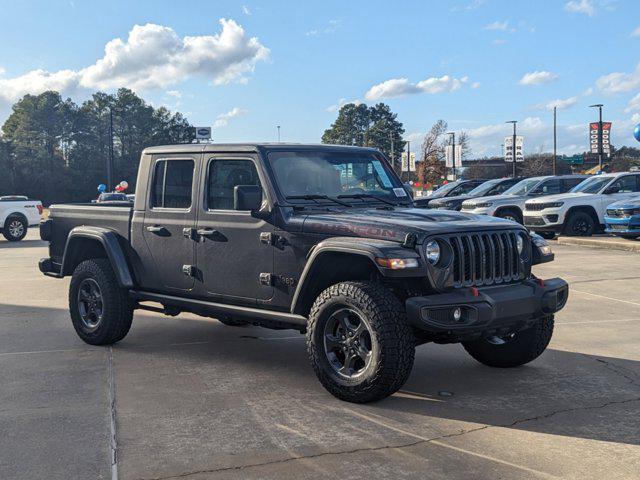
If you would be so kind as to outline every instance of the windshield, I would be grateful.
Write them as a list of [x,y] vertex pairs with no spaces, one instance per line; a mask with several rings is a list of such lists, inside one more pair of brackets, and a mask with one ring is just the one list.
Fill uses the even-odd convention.
[[525,195],[531,192],[542,180],[533,178],[523,180],[517,183],[503,193],[503,195]]
[[275,151],[267,154],[279,190],[288,200],[301,201],[319,201],[325,196],[327,200],[342,198],[341,202],[332,203],[375,202],[376,198],[385,203],[409,202],[410,198],[400,182],[382,158],[372,153],[366,152],[328,152],[321,150],[317,151]]
[[594,194],[601,190],[602,188],[612,180],[612,177],[606,177],[599,176],[586,179],[571,190],[572,193],[579,193],[577,192],[585,193]]
[[460,185],[460,182],[450,182],[440,187],[432,193],[429,197],[434,198],[438,198],[446,196],[448,192],[449,192]]
[[470,197],[477,196],[484,196],[488,192],[494,187],[502,181],[502,179],[493,179],[495,180],[490,180],[483,183],[478,186],[469,192],[468,194]]

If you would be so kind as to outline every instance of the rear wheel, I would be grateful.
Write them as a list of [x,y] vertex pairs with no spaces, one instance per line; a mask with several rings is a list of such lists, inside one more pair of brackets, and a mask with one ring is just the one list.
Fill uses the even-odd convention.
[[595,223],[592,217],[588,213],[582,212],[573,212],[570,216],[566,224],[565,233],[570,236],[591,236],[595,230]]
[[76,268],[72,276],[69,293],[69,305],[72,322],[78,336],[87,343],[93,345],[109,345],[117,342],[125,337],[131,326],[133,315],[133,303],[129,298],[126,290],[119,287],[115,274],[108,260],[103,258],[84,260]]
[[8,217],[5,222],[2,233],[4,237],[9,241],[13,241],[13,242],[22,240],[27,234],[28,224],[25,218],[17,215],[13,215]]
[[481,339],[470,342],[464,342],[463,346],[468,353],[479,362],[492,367],[508,368],[520,366],[530,362],[542,354],[547,347],[552,337],[554,322],[554,316],[544,316],[536,324],[529,328],[505,337],[493,337],[489,339]]
[[307,329],[307,345],[310,361],[320,382],[333,396],[350,402],[361,403],[379,400],[392,394],[402,387],[411,372],[415,351],[415,339],[407,323],[403,305],[392,292],[379,284],[367,282],[344,282],[333,285],[321,293],[312,306]]

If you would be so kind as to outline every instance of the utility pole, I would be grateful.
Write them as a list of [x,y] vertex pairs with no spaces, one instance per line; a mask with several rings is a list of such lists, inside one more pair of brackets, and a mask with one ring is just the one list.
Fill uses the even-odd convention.
[[557,106],[554,106],[553,113],[553,171],[553,175],[557,175]]
[[602,110],[603,104],[595,104],[589,106],[591,107],[598,108],[599,112],[598,133],[598,152],[599,170],[602,171],[603,165],[603,137],[602,139],[603,131]]
[[277,125],[277,139],[279,144],[281,141],[280,130],[281,126],[279,125]]
[[407,173],[408,181],[412,180],[411,179],[410,162],[410,141],[407,141]]
[[391,145],[390,156],[392,169],[396,170],[395,169],[394,150],[394,142],[393,133],[390,133],[390,141]]
[[508,121],[504,123],[512,123],[513,125],[512,149],[512,158],[513,162],[512,169],[512,177],[516,179],[516,171],[517,173],[516,166],[516,127],[517,121],[515,120],[511,120],[513,121]]
[[453,181],[457,180],[456,174],[455,153],[455,132],[446,132],[448,133],[446,134],[451,136],[450,146],[451,144],[452,166],[452,173]]
[[111,106],[109,110],[110,115],[109,132],[109,156],[107,164],[107,191],[110,192],[113,190],[114,186],[113,175],[114,177],[114,156],[113,133],[113,111]]

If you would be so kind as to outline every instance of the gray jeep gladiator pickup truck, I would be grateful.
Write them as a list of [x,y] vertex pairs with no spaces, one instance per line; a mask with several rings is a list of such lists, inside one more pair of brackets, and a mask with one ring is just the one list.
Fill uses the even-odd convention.
[[141,156],[134,204],[79,204],[51,206],[49,219],[41,224],[41,237],[50,243],[50,257],[39,261],[43,274],[57,278],[71,276],[69,302],[72,323],[80,338],[91,345],[109,345],[124,339],[130,328],[135,308],[176,315],[184,311],[218,319],[227,325],[253,324],[276,329],[295,329],[306,334],[308,355],[319,380],[332,395],[351,402],[368,402],[383,398],[399,390],[411,373],[416,345],[428,342],[445,343],[460,342],[477,361],[496,367],[514,367],[532,361],[546,349],[552,335],[555,313],[567,303],[568,284],[559,278],[541,280],[532,275],[531,266],[554,259],[546,242],[512,221],[449,211],[416,209],[398,177],[378,149],[322,145],[255,144],[194,144],[147,148]]

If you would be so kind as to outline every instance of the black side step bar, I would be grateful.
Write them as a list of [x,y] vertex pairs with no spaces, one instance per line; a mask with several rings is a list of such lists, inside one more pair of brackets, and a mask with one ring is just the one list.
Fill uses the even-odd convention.
[[[307,323],[307,318],[300,315],[288,313],[234,305],[215,303],[201,300],[178,297],[156,293],[133,290],[129,292],[129,296],[138,301],[147,301],[161,303],[161,304],[179,307],[187,311],[199,314],[204,314],[215,317],[229,315],[245,319],[250,322],[257,321],[261,321],[276,322],[293,326],[295,328],[306,327]],[[152,310],[153,307],[144,309]],[[160,309],[152,311],[163,311]]]

